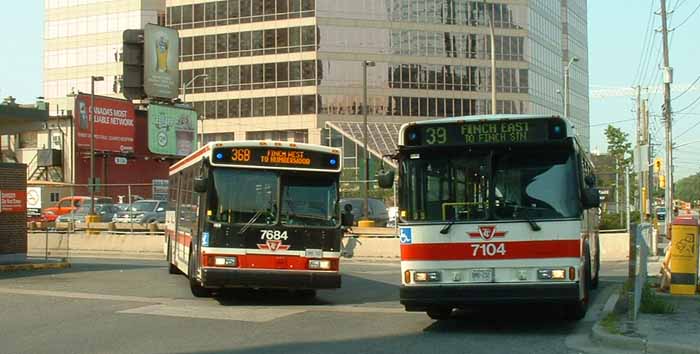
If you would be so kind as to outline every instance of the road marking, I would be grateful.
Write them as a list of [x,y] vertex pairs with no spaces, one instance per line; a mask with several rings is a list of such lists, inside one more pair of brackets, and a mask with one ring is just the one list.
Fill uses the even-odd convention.
[[0,293],[24,295],[30,295],[54,297],[70,298],[94,300],[102,300],[115,301],[134,302],[161,303],[172,300],[167,298],[166,298],[127,296],[77,292],[57,291],[28,289],[6,288],[0,288]]
[[136,314],[194,318],[255,322],[265,322],[296,314],[308,312],[365,313],[416,315],[424,315],[421,313],[407,312],[397,303],[392,301],[367,303],[352,305],[302,305],[266,306],[234,305],[228,306],[222,305],[212,299],[211,301],[150,297],[127,296],[76,292],[7,288],[0,288],[0,294],[28,295],[93,300],[148,303],[148,305],[116,312],[122,314]]
[[166,304],[157,304],[116,312],[123,314],[137,314],[206,319],[254,322],[265,322],[296,314],[306,312],[304,309],[291,309],[287,308],[283,309],[266,307],[267,308],[257,307],[252,308],[248,306],[244,307],[210,306],[177,306]]

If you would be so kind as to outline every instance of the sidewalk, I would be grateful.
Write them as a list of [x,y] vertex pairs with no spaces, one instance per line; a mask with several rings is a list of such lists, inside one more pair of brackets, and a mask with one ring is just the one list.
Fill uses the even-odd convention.
[[6,272],[53,269],[61,269],[70,268],[70,263],[63,259],[45,259],[42,257],[28,257],[22,261],[15,261],[11,262],[5,261],[0,261],[0,273]]
[[[611,333],[604,323],[608,314],[613,311],[613,306],[607,306],[599,321],[594,325],[592,334],[593,340],[606,347],[622,350],[630,350],[645,353],[700,354],[700,296],[673,296],[662,293],[657,293],[659,297],[675,306],[675,312],[670,314],[654,314],[640,313],[636,322],[632,323],[626,321],[627,313],[619,314],[619,321],[617,325],[618,333]],[[611,301],[619,301],[617,292],[611,297]]]

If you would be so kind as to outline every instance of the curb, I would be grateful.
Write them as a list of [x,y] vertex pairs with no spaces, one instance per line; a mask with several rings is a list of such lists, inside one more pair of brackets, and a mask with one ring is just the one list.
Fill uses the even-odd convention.
[[68,262],[57,262],[53,263],[38,263],[16,264],[0,265],[0,272],[6,272],[23,271],[36,270],[63,269],[70,268],[71,264]]
[[629,350],[634,350],[649,354],[655,353],[662,354],[700,354],[700,348],[686,345],[667,342],[653,341],[649,342],[646,338],[636,337],[632,337],[621,335],[608,333],[600,324],[602,320],[608,313],[612,312],[620,296],[615,291],[610,297],[601,314],[600,319],[594,325],[592,329],[592,339],[602,345],[616,349]]

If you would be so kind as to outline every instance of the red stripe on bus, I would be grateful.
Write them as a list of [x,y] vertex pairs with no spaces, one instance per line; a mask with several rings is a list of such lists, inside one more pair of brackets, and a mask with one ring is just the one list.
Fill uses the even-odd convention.
[[[484,243],[438,243],[416,244],[401,244],[401,261],[437,261],[460,260],[485,260],[564,258],[581,258],[580,240],[551,240],[547,241],[488,242]],[[499,252],[499,247],[503,243],[503,250]]]
[[173,171],[181,167],[187,163],[195,159],[200,157],[205,153],[209,151],[209,145],[205,145],[205,146],[195,153],[181,160],[172,166],[170,167],[169,171]]

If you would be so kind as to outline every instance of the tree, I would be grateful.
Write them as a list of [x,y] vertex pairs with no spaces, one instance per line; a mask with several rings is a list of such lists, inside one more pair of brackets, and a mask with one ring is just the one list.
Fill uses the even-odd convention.
[[674,190],[675,198],[678,199],[691,202],[692,201],[700,200],[700,172],[690,176],[681,179],[674,184]]
[[615,160],[618,164],[618,168],[622,170],[631,165],[633,159],[632,150],[631,151],[632,145],[628,140],[629,134],[623,132],[622,130],[609,124],[605,131],[608,145],[608,152]]
[[[616,165],[616,171],[620,177],[619,181],[621,186],[624,185],[625,177],[625,169],[631,166],[633,160],[632,145],[628,140],[629,135],[621,130],[609,124],[605,131],[605,135],[608,143],[608,153],[612,158]],[[634,198],[637,188],[635,181],[635,174],[631,173],[629,177],[630,181],[630,200],[626,202],[634,204]],[[620,188],[621,193],[624,191]]]

